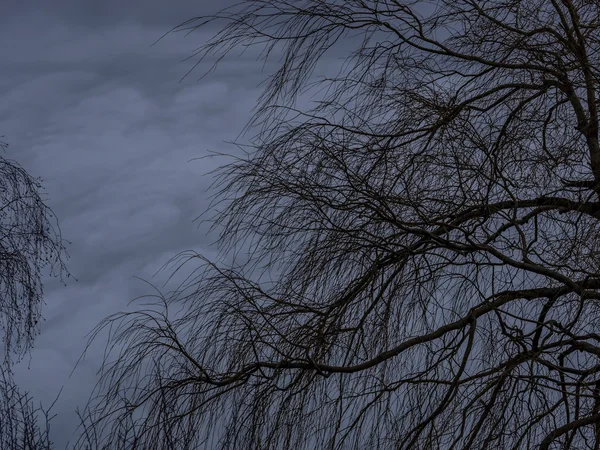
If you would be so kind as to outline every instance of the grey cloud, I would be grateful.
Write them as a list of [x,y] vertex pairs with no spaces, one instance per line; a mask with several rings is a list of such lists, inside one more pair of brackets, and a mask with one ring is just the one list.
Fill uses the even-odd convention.
[[31,15],[35,14],[47,17],[49,22],[62,22],[74,27],[88,28],[110,26],[123,23],[135,23],[145,25],[160,25],[168,27],[174,26],[194,16],[215,12],[222,8],[237,3],[237,1],[227,0],[216,1],[204,0],[129,0],[125,2],[118,0],[106,0],[102,1],[86,0],[30,0],[26,2],[15,0],[10,0],[3,3],[4,12],[3,21],[21,22]]
[[[56,405],[52,434],[58,449],[65,444],[77,425],[75,409],[83,406],[94,384],[103,349],[99,342],[89,349],[85,360],[69,380],[69,374],[85,346],[86,335],[103,317],[128,307],[129,300],[151,291],[151,287],[133,278],[139,276],[161,286],[167,273],[152,276],[167,260],[181,250],[192,249],[210,253],[213,238],[191,221],[207,206],[206,189],[212,178],[203,175],[223,160],[204,159],[188,162],[211,151],[235,151],[222,142],[235,139],[247,119],[261,89],[258,85],[265,75],[251,54],[222,64],[217,76],[210,76],[197,83],[197,75],[178,83],[190,63],[179,63],[207,34],[183,39],[181,35],[169,37],[152,48],[150,44],[168,28],[141,17],[138,22],[114,19],[123,12],[115,2],[106,2],[111,14],[102,15],[67,2],[34,2],[30,10],[12,11],[21,20],[0,29],[0,48],[7,68],[0,78],[0,132],[11,145],[8,156],[19,161],[34,175],[43,177],[51,208],[58,214],[64,238],[71,240],[69,268],[78,281],[69,280],[67,287],[52,279],[46,285],[45,323],[30,358],[15,369],[20,385],[48,406],[63,385],[64,390]],[[176,12],[177,2],[161,3],[163,23],[170,22],[169,15],[190,15],[191,3]],[[66,26],[66,22],[86,13],[98,27]],[[51,3],[57,10],[43,16]]]

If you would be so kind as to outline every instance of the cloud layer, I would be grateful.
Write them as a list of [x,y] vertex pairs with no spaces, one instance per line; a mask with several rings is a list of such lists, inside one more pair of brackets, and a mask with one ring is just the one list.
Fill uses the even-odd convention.
[[[20,162],[32,175],[42,177],[49,203],[58,216],[64,238],[71,241],[69,269],[77,281],[69,280],[66,287],[51,279],[46,284],[45,322],[30,358],[16,368],[17,380],[36,400],[48,405],[65,386],[54,410],[58,415],[52,424],[52,435],[59,449],[64,447],[76,427],[75,408],[84,406],[95,379],[102,352],[101,342],[95,345],[70,379],[69,375],[85,346],[86,335],[101,318],[125,308],[133,297],[151,292],[149,286],[133,277],[141,277],[160,285],[167,274],[152,275],[172,256],[185,248],[209,252],[212,239],[192,221],[207,205],[207,188],[212,179],[205,174],[220,162],[212,159],[190,160],[207,155],[209,151],[235,151],[223,142],[234,140],[245,124],[260,92],[261,66],[249,55],[223,65],[217,74],[198,81],[196,75],[179,82],[191,63],[178,63],[208,36],[199,33],[190,38],[170,36],[151,48],[151,44],[171,27],[192,15],[199,2],[181,2],[178,10],[170,3],[129,2],[124,8],[118,2],[37,2],[27,9],[15,10],[1,27],[0,46],[6,69],[0,77],[0,133],[10,145],[7,156]],[[101,11],[83,9],[83,4],[103,5]]]

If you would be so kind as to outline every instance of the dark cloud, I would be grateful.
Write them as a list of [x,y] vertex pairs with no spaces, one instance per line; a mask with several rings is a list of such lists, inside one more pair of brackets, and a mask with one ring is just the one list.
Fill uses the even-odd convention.
[[26,1],[18,0],[4,0],[3,5],[3,21],[26,21],[29,16],[36,15],[46,17],[49,22],[61,22],[77,28],[111,27],[120,24],[140,24],[146,26],[160,25],[169,28],[195,16],[213,13],[224,7],[232,5],[238,2],[229,0],[214,1],[202,0],[126,0],[104,0],[100,1],[90,0],[30,0]]
[[20,384],[46,405],[51,403],[63,385],[64,389],[56,405],[52,436],[61,449],[71,437],[77,425],[76,407],[83,407],[95,382],[104,346],[101,339],[88,350],[86,358],[69,379],[71,371],[85,347],[87,333],[104,317],[128,307],[130,299],[153,292],[150,286],[134,278],[139,276],[161,287],[169,272],[154,274],[171,257],[187,248],[211,255],[214,236],[206,236],[206,225],[199,229],[193,219],[208,206],[207,188],[213,178],[204,175],[224,160],[206,159],[191,161],[212,151],[234,152],[236,148],[223,142],[234,140],[249,118],[271,66],[256,61],[257,52],[248,51],[224,61],[217,72],[198,81],[199,75],[210,69],[211,61],[201,64],[191,76],[179,82],[195,61],[181,62],[215,31],[203,30],[185,38],[183,34],[170,35],[152,47],[157,38],[182,20],[226,6],[224,2],[136,0],[129,1],[21,0],[4,2],[0,31],[0,52],[3,56],[3,69],[0,78],[0,132],[11,146],[7,156],[19,161],[32,174],[43,178],[50,204],[60,220],[63,236],[71,242],[69,268],[78,281],[70,281],[66,287],[51,279],[46,286],[45,322],[30,359],[15,369]]
[[[0,76],[0,133],[10,145],[8,156],[21,162],[33,175],[43,177],[50,205],[59,217],[64,237],[71,242],[69,268],[78,281],[69,281],[66,287],[53,280],[46,285],[45,323],[30,358],[15,369],[20,385],[47,406],[65,386],[57,405],[51,435],[61,449],[77,427],[76,408],[83,406],[94,383],[103,348],[100,342],[88,350],[87,357],[70,379],[71,370],[85,347],[85,335],[104,317],[123,309],[134,297],[151,292],[151,288],[134,277],[142,277],[161,287],[167,273],[154,274],[173,255],[188,248],[210,254],[212,238],[192,220],[207,207],[207,188],[212,179],[205,175],[220,162],[212,159],[190,160],[207,155],[208,150],[230,152],[236,149],[223,143],[235,139],[246,122],[261,90],[262,66],[250,54],[224,63],[217,74],[198,81],[196,75],[179,82],[191,64],[181,62],[208,34],[198,33],[191,37],[171,36],[155,46],[150,45],[167,29],[212,2],[107,1],[103,2],[55,1],[4,2],[12,21],[5,14],[0,32],[0,52],[3,56],[3,72]],[[198,67],[198,74],[209,67]]]

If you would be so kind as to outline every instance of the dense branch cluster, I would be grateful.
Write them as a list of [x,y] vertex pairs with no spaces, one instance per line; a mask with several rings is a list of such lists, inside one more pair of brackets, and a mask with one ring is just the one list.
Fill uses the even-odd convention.
[[[589,0],[442,0],[433,2],[392,0],[252,0],[209,18],[195,18],[179,28],[189,31],[223,19],[223,30],[201,48],[201,62],[243,46],[262,45],[265,57],[280,55],[280,69],[271,77],[254,123],[260,130],[246,156],[238,158],[218,171],[213,223],[219,231],[222,255],[235,255],[232,263],[210,261],[194,253],[181,254],[175,262],[199,265],[179,290],[161,300],[164,307],[110,317],[98,330],[110,325],[112,341],[96,392],[83,416],[86,426],[81,442],[93,448],[202,449],[449,449],[600,449],[600,156],[598,110],[600,62],[600,2]],[[342,52],[355,44],[338,75],[311,86],[313,70],[331,51]],[[311,87],[320,97],[312,110],[297,110],[295,101]]]
[[[43,300],[43,278],[45,271],[58,276],[69,275],[64,263],[65,249],[61,234],[53,214],[42,198],[40,181],[34,178],[15,162],[0,156],[0,336],[3,342],[3,355],[0,361],[0,448],[15,450],[40,450],[52,448],[49,433],[50,410],[37,407],[28,393],[20,391],[13,377],[12,366],[30,351],[39,330]],[[6,144],[0,142],[0,149],[4,150]]]
[[8,360],[13,354],[20,358],[30,350],[39,326],[43,296],[42,276],[46,270],[58,275],[66,273],[63,261],[64,247],[59,230],[51,210],[45,204],[40,194],[41,184],[21,167],[14,162],[0,157],[0,325],[4,342],[4,358]]

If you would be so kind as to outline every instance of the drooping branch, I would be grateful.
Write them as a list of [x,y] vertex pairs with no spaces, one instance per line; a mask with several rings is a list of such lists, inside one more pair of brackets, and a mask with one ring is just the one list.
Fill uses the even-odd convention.
[[[216,172],[210,220],[218,234],[222,260],[210,261],[193,252],[175,257],[173,269],[196,264],[198,268],[170,296],[160,298],[156,309],[114,316],[99,325],[113,330],[107,359],[96,392],[82,418],[95,449],[134,443],[140,448],[190,448],[210,441],[217,448],[521,449],[560,444],[565,448],[597,448],[600,436],[591,421],[598,409],[600,262],[600,210],[595,92],[600,64],[600,11],[595,3],[579,1],[412,1],[263,0],[244,2],[213,17],[193,19],[178,29],[191,31],[221,20],[224,28],[199,50],[200,64],[212,63],[245,46],[263,46],[263,58],[282,57],[248,128],[257,132],[244,156],[236,157]],[[336,51],[349,55],[337,75],[313,85],[311,78],[323,60]],[[298,107],[299,95],[313,95],[319,100],[309,109]]]

